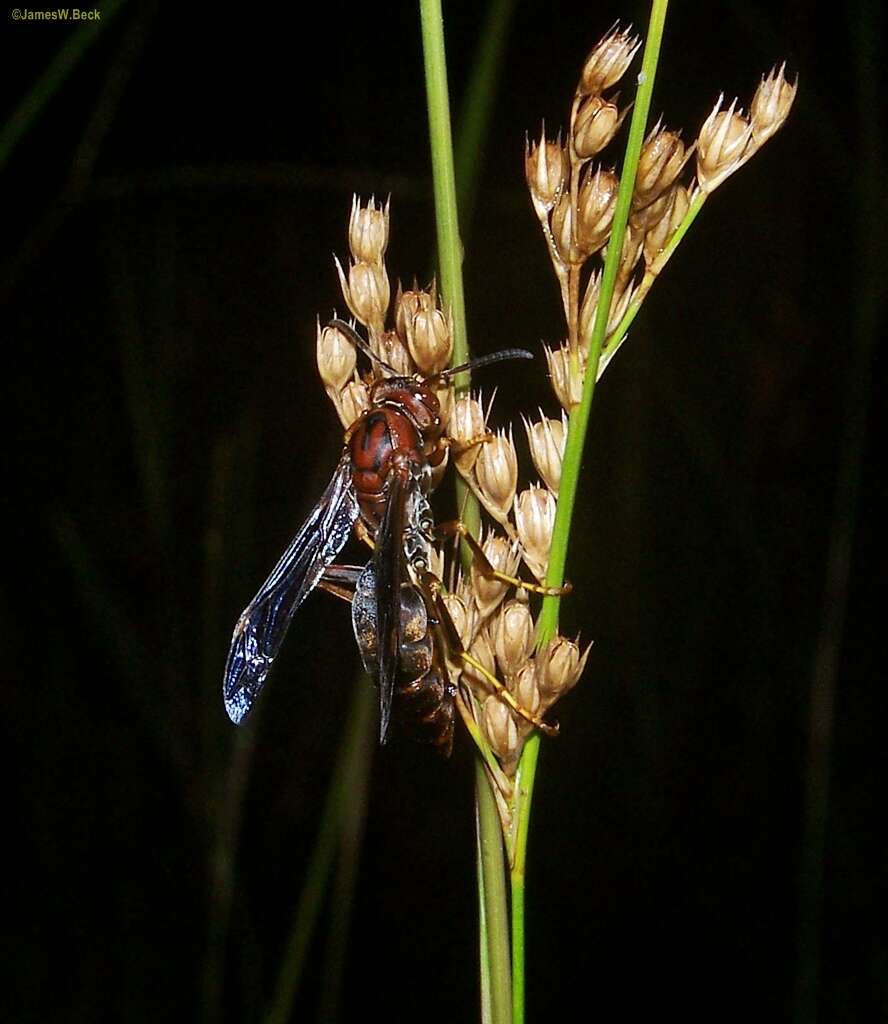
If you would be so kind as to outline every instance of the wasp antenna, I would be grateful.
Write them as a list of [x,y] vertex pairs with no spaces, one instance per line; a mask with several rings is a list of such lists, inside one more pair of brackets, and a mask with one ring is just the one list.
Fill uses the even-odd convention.
[[338,317],[334,317],[327,325],[334,328],[345,335],[354,346],[370,358],[374,362],[391,373],[395,377],[399,376],[398,372],[375,353],[370,346],[357,332],[353,326]]
[[483,356],[477,357],[465,363],[447,369],[436,375],[434,379],[447,379],[459,373],[478,369],[499,362],[518,359],[534,359],[533,354],[526,350],[514,348],[502,350]]

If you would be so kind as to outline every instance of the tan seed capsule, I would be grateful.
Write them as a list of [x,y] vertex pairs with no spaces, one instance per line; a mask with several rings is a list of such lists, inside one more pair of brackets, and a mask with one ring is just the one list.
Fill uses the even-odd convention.
[[494,648],[501,673],[507,678],[513,676],[526,664],[534,646],[534,622],[527,603],[515,598],[505,603],[494,620],[493,631]]
[[546,418],[540,410],[541,419],[535,423],[524,418],[524,423],[532,459],[537,470],[548,488],[557,497],[559,489],[563,456],[567,435],[567,419],[563,412],[560,420]]
[[317,329],[316,356],[319,373],[325,387],[333,390],[338,393],[350,379],[356,366],[356,352],[354,346],[346,335],[335,326],[329,325],[322,328],[318,320]]
[[381,332],[390,298],[390,287],[384,264],[375,264],[359,261],[350,266],[347,280],[341,265],[337,258],[336,265],[343,295],[352,313],[360,322]]
[[587,174],[579,189],[578,204],[577,244],[582,253],[588,255],[597,251],[605,245],[609,236],[615,210],[619,183],[615,172],[598,167],[594,174]]
[[641,44],[640,38],[631,36],[629,30],[622,30],[616,27],[598,42],[586,59],[581,75],[578,91],[581,95],[598,94],[614,85],[624,74]]
[[622,118],[616,104],[609,102],[598,95],[591,95],[586,98],[579,108],[573,127],[573,145],[576,155],[582,159],[593,158],[610,143],[620,126]]
[[369,395],[367,387],[362,380],[352,380],[343,388],[338,397],[337,410],[343,426],[347,428],[351,427],[369,407]]
[[644,208],[673,185],[686,162],[685,146],[677,133],[663,129],[659,122],[648,135],[644,143],[639,161],[633,196],[633,207]]
[[530,659],[519,671],[514,681],[513,694],[520,705],[525,709],[533,714],[538,714],[541,707],[541,697],[537,683],[535,659]]
[[508,706],[495,696],[491,695],[485,699],[482,708],[482,720],[484,732],[492,750],[504,765],[513,763],[517,758],[520,743],[517,726],[513,715]]
[[403,292],[399,286],[395,300],[395,327],[399,336],[405,344],[408,342],[407,325],[419,311],[434,309],[434,300],[430,292],[414,288]]
[[551,210],[563,191],[567,171],[568,161],[560,140],[547,140],[543,129],[539,143],[526,142],[525,151],[525,173],[533,204],[538,216],[543,217]]
[[647,265],[651,264],[667,246],[686,215],[690,204],[689,196],[686,187],[677,184],[667,195],[661,198],[668,201],[659,219],[649,227],[645,236],[644,247],[644,254]]
[[787,117],[793,104],[798,89],[798,78],[792,85],[785,80],[785,61],[778,69],[774,67],[767,76],[763,78],[752,100],[750,111],[754,143],[758,148],[781,128]]
[[[469,650],[472,657],[481,664],[490,675],[495,676],[496,669],[494,651],[486,628],[481,628],[475,635]],[[463,671],[463,677],[467,682],[475,696],[482,699],[489,694],[491,689],[490,684],[478,670],[470,664],[465,664]]]
[[385,332],[378,336],[376,347],[378,354],[395,372],[397,376],[409,376],[414,373],[415,368],[409,352],[396,332],[392,330]]
[[475,621],[474,611],[469,609],[464,599],[453,593],[448,593],[442,596],[463,645],[467,650],[472,644]]
[[508,433],[500,431],[489,441],[483,444],[475,465],[475,474],[478,485],[488,504],[488,511],[502,522],[506,520],[515,497],[518,473],[517,457],[511,428]]
[[539,487],[530,487],[521,492],[516,500],[514,509],[515,523],[522,550],[523,559],[537,580],[544,580],[547,570],[556,510],[556,501],[552,494],[546,489]]
[[701,130],[698,138],[696,154],[698,184],[703,192],[711,193],[749,158],[752,138],[752,127],[745,117],[735,111],[737,100],[733,101],[727,110],[721,110],[723,96],[720,96]]
[[537,673],[537,684],[545,705],[550,705],[576,684],[585,667],[592,644],[590,644],[581,652],[579,644],[560,635],[555,635],[536,657]]
[[483,444],[477,442],[485,433],[485,415],[479,398],[469,394],[464,394],[455,399],[448,421],[448,429],[450,437],[455,443],[454,459],[459,470],[467,475],[472,471]]
[[355,261],[370,263],[381,263],[386,250],[389,232],[389,201],[383,209],[381,203],[378,207],[373,196],[366,206],[361,206],[358,196],[354,194],[348,232],[350,250]]
[[570,193],[563,193],[553,209],[551,217],[551,234],[558,254],[565,263],[582,263],[584,259],[578,246],[574,244],[573,233],[573,210]]
[[[484,575],[473,561],[471,572],[471,582],[475,602],[481,616],[485,618],[491,614],[503,599],[510,585],[501,580]],[[493,569],[508,576],[514,577],[521,559],[516,545],[500,534],[490,531],[482,544],[483,553]]]
[[576,367],[572,363],[571,354],[569,345],[565,344],[556,349],[544,347],[550,380],[557,399],[568,413],[581,402],[583,386],[584,367],[582,363],[582,349]]
[[405,321],[408,349],[419,371],[427,376],[437,374],[447,366],[452,353],[453,345],[451,326],[443,311],[439,309],[421,309]]

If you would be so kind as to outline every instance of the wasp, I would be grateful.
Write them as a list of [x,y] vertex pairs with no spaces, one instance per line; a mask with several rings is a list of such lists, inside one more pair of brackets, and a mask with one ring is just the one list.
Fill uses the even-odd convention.
[[[349,324],[335,319],[330,323],[393,376],[376,378],[369,389],[369,406],[346,431],[343,450],[330,483],[264,583],[236,622],[224,673],[223,694],[227,714],[236,725],[245,721],[263,687],[295,613],[311,591],[320,586],[352,602],[353,629],[366,670],[377,682],[380,704],[380,742],[385,742],[395,702],[408,729],[449,755],[452,742],[456,690],[447,667],[448,655],[479,667],[464,649],[441,596],[442,584],[430,571],[430,554],[437,533],[429,501],[433,469],[442,463],[448,446],[435,386],[459,373],[506,359],[533,358],[521,349],[504,350],[428,377],[399,375],[375,355]],[[373,557],[365,567],[333,564],[353,532],[373,546]],[[485,678],[517,712],[548,733],[557,729],[521,708],[499,681],[484,671]],[[483,564],[479,545],[467,538]]]

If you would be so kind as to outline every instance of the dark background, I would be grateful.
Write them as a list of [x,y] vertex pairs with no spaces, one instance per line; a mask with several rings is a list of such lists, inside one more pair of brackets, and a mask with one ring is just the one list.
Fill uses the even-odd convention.
[[[342,305],[330,253],[344,257],[351,192],[392,196],[391,277],[429,276],[434,237],[418,16],[412,4],[319,4],[297,14],[266,5],[229,9],[131,3],[124,6],[29,128],[2,171],[2,325],[5,391],[5,571],[0,616],[6,768],[3,987],[13,1020],[259,1020],[270,997],[315,835],[357,668],[346,608],[318,593],[302,609],[252,727],[239,735],[224,716],[218,685],[233,622],[328,481],[342,434],[315,376],[314,318]],[[887,212],[880,146],[884,52],[876,5],[861,2],[814,22],[808,4],[672,5],[653,107],[691,140],[720,90],[748,101],[760,74],[785,58],[801,89],[787,127],[712,199],[651,295],[597,396],[569,570],[578,588],[564,609],[565,628],[597,641],[582,684],[559,708],[563,736],[543,748],[529,851],[529,1020],[577,1013],[601,1020],[648,1018],[867,1021],[888,1016],[883,817],[885,498],[882,469],[884,349],[879,348]],[[477,1018],[472,763],[464,735],[449,765],[417,746],[393,742],[374,757],[339,1003],[345,1021],[367,1010],[432,1021]],[[465,263],[470,333],[475,351],[561,338],[559,297],[523,184],[524,131],[563,123],[583,55],[616,18],[645,25],[645,5],[517,4],[508,41]],[[0,33],[4,122],[75,30],[71,24],[6,22]],[[496,370],[497,421],[554,404],[541,362]],[[455,116],[484,23],[474,5],[452,3],[446,13]],[[325,903],[293,1019],[321,1019],[328,964]],[[820,984],[798,996],[797,978],[818,966]],[[817,758],[808,761],[813,686]],[[810,818],[826,820],[822,859]]]

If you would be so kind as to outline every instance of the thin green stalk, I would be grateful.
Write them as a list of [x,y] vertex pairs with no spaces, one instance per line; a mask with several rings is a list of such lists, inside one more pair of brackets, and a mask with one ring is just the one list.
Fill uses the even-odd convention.
[[[571,413],[563,464],[547,581],[549,587],[560,587],[564,581],[565,564],[583,454],[600,358],[630,209],[635,177],[645,133],[665,21],[668,0],[653,0],[638,86],[621,175],[620,186],[603,275],[599,301],[590,341],[589,355],[581,401]],[[513,960],[513,1023],[520,1024],[524,1021],[524,870],[533,784],[539,752],[539,737],[535,733],[524,746],[519,768],[522,784],[516,791],[516,835],[512,858]],[[538,643],[544,646],[557,632],[560,597],[545,597],[538,623]]]
[[[459,227],[442,14],[440,0],[419,0],[424,57],[437,231],[438,261],[442,298],[451,315],[454,344],[453,359],[456,364],[469,358],[462,273],[462,248]],[[502,835],[496,802],[480,760],[476,764],[476,791],[480,874],[479,888],[485,902],[480,928],[482,987],[491,1024],[507,1024],[511,1017],[507,898],[504,873]],[[458,505],[463,521],[476,536],[480,527],[480,512],[477,502],[460,480],[457,485]],[[461,374],[456,381],[457,391],[468,388],[468,374]]]

